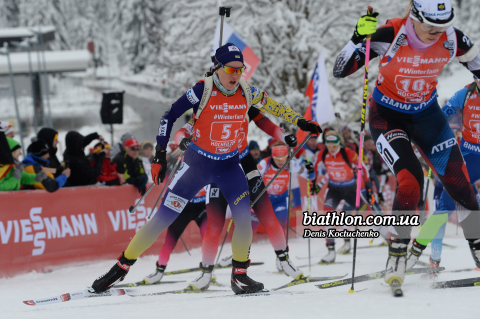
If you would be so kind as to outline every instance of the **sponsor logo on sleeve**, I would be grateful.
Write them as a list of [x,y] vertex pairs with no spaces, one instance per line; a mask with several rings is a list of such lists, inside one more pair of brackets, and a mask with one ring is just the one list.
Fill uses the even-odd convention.
[[171,192],[170,191],[165,200],[164,205],[174,211],[180,214],[188,203],[188,200],[182,197]]
[[186,95],[191,104],[195,104],[199,102],[199,100],[194,91],[193,88],[189,88],[191,89],[187,90]]
[[160,123],[159,134],[157,135],[162,136],[166,136],[167,132],[168,122],[168,120],[164,119],[162,119]]

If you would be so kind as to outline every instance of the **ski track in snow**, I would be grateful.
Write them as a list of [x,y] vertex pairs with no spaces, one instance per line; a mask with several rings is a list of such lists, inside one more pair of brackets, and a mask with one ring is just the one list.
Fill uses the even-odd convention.
[[[355,284],[355,290],[360,292],[348,294],[349,285],[321,290],[315,287],[315,283],[304,284],[285,289],[282,291],[304,291],[308,294],[263,296],[247,298],[206,298],[215,295],[230,295],[232,291],[203,294],[166,295],[134,298],[126,296],[95,298],[41,306],[27,306],[21,301],[52,296],[87,288],[96,277],[109,270],[115,260],[106,260],[66,266],[48,273],[30,273],[0,280],[2,313],[0,318],[66,318],[70,319],[99,318],[120,318],[152,316],[166,318],[339,318],[454,318],[469,317],[478,312],[478,288],[439,289],[435,290],[430,288],[431,279],[422,279],[420,275],[407,275],[403,288],[405,296],[401,298],[392,297],[389,287],[379,280]],[[268,240],[251,245],[251,261],[265,261],[264,265],[250,267],[248,273],[253,279],[263,282],[266,288],[271,289],[290,282],[287,276],[271,273],[276,270],[274,252]],[[442,266],[449,270],[465,268],[474,266],[467,244],[460,229],[459,236],[455,235],[455,225],[448,224],[445,242],[458,247],[454,248],[443,247]],[[356,275],[383,270],[387,256],[387,247],[357,250]],[[174,270],[197,266],[201,256],[201,249],[193,249],[191,258],[187,253],[172,254],[167,270]],[[125,282],[138,281],[153,271],[157,256],[146,256],[139,259],[126,278]],[[307,268],[302,268],[307,275],[316,276],[351,275],[351,263],[326,266],[313,266],[310,274]],[[308,255],[307,240],[296,238],[289,241],[292,260],[298,265],[305,264],[305,260],[299,260],[295,257]],[[324,239],[312,240],[312,262],[317,261],[327,252]],[[141,288],[144,293],[183,289],[189,282]],[[480,276],[479,272],[440,273],[439,281]],[[230,269],[215,271],[219,283],[229,285]],[[166,276],[165,280],[193,280],[199,273],[190,273],[172,276]],[[337,261],[351,261],[353,255],[337,255]],[[367,238],[358,241],[359,246],[369,245]],[[224,249],[223,258],[231,248],[229,244]],[[428,257],[424,256],[420,259],[428,262]],[[336,246],[343,242],[339,239]],[[430,253],[429,247],[424,253]],[[211,289],[227,289],[217,287]]]

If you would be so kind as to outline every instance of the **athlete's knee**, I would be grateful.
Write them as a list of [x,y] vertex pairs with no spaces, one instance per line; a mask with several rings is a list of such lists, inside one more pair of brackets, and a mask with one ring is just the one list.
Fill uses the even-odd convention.
[[415,204],[419,203],[421,191],[423,184],[423,177],[419,183],[419,178],[406,169],[402,169],[397,175],[397,184],[398,182],[397,196],[410,197]]

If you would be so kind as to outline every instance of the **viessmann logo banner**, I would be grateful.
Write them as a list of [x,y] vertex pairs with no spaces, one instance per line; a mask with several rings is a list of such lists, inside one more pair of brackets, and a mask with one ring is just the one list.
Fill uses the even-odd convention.
[[[129,213],[128,208],[141,198],[134,186],[122,186],[120,187],[86,187],[62,189],[54,193],[39,190],[33,191],[5,192],[0,193],[0,250],[6,263],[0,269],[0,278],[34,270],[41,271],[51,269],[52,266],[89,260],[116,258],[127,246],[133,236],[146,222],[161,191],[161,186],[155,187],[143,203],[138,206],[134,214]],[[198,230],[193,227],[191,231],[187,230],[182,237],[188,242],[194,239],[195,243],[186,243],[191,247],[202,245]],[[163,244],[165,235],[161,235],[154,245],[145,254],[157,254]]]

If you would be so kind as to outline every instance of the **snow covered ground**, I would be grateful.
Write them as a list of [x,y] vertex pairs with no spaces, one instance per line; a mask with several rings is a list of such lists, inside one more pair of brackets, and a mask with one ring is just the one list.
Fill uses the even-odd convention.
[[[404,298],[393,298],[389,288],[380,280],[355,284],[355,294],[348,294],[350,285],[321,290],[315,287],[315,283],[304,284],[289,288],[283,291],[303,291],[305,294],[264,296],[244,298],[207,298],[213,296],[232,295],[230,288],[212,287],[212,289],[228,289],[223,292],[196,294],[166,295],[134,298],[126,296],[95,298],[41,306],[27,306],[21,301],[31,299],[48,297],[83,289],[90,285],[96,277],[107,271],[114,264],[113,260],[97,262],[88,262],[63,268],[49,273],[31,273],[7,279],[0,279],[0,291],[2,310],[1,318],[67,318],[71,319],[100,318],[248,318],[445,318],[474,318],[478,311],[478,288],[463,288],[436,290],[430,288],[431,279],[422,279],[420,275],[408,275],[403,287]],[[265,265],[249,267],[249,273],[251,277],[264,283],[266,288],[274,288],[289,282],[289,277],[275,273],[275,256],[269,242],[253,243],[251,250],[251,261],[264,261]],[[459,235],[455,235],[456,227],[448,223],[445,242],[457,248],[444,247],[441,266],[449,270],[474,267],[467,244],[459,228]],[[356,275],[364,274],[384,269],[388,248],[358,249]],[[138,281],[153,271],[157,256],[146,256],[139,259],[126,278],[126,282]],[[201,257],[201,249],[194,249],[191,258],[187,253],[173,254],[167,270],[172,270],[196,267]],[[351,263],[324,266],[314,265],[311,272],[304,268],[305,273],[314,276],[351,275]],[[167,276],[165,280],[187,280],[182,283],[140,288],[144,293],[183,289],[198,273]],[[289,241],[292,260],[299,266],[308,264],[308,259],[297,259],[308,255],[307,241],[299,238]],[[324,239],[311,240],[312,250],[312,263],[318,262],[326,252]],[[438,280],[448,280],[480,276],[479,272],[472,271],[457,273],[442,273]],[[230,270],[216,270],[216,275],[220,283],[229,285]],[[352,255],[337,255],[337,261],[352,261]],[[369,245],[366,239],[359,241],[359,246]],[[230,245],[226,245],[223,256],[230,250]],[[428,262],[428,257],[424,256],[420,259]],[[429,247],[424,253],[430,253]]]

